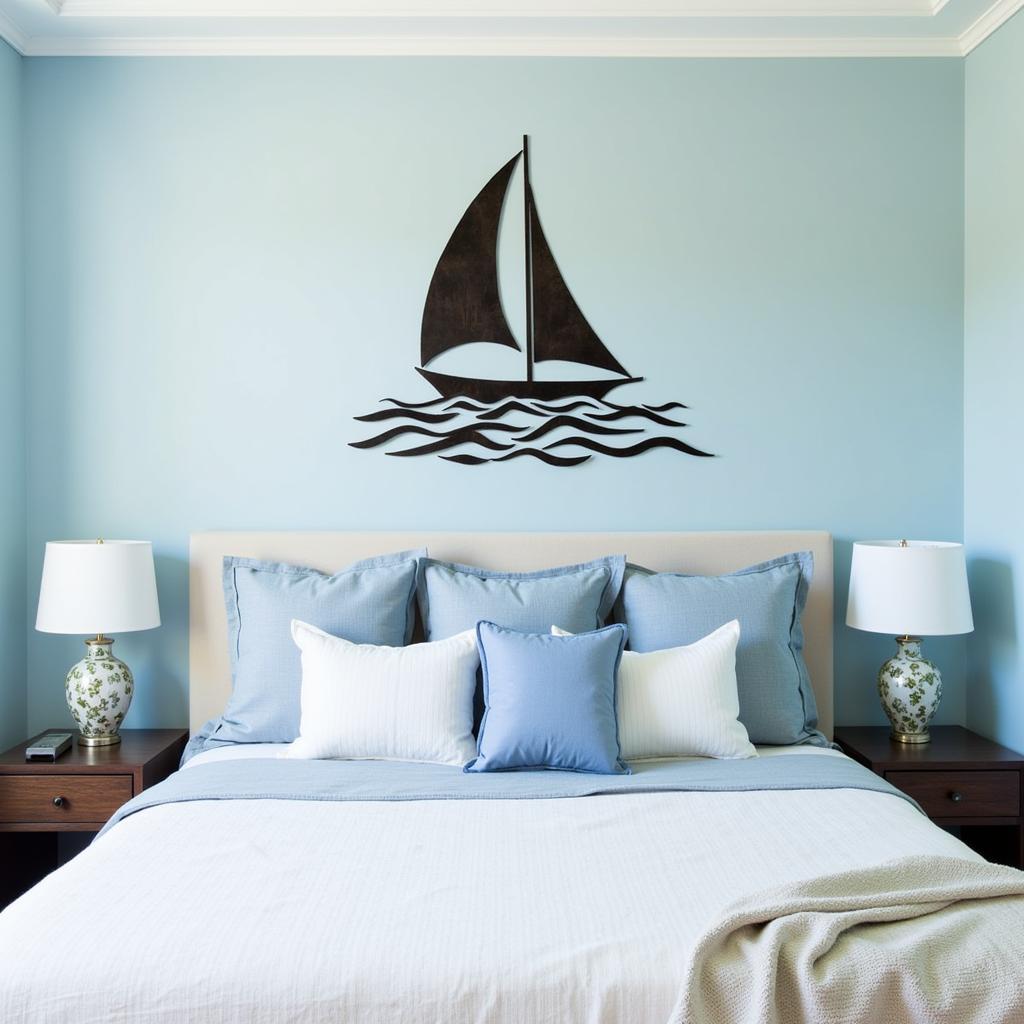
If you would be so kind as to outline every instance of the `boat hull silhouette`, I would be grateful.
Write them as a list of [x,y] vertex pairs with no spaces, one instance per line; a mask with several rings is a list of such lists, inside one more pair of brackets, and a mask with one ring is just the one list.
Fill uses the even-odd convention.
[[462,377],[416,367],[418,373],[426,379],[443,398],[464,397],[486,403],[508,398],[554,400],[572,397],[586,397],[602,399],[613,389],[623,385],[642,381],[643,377],[622,377],[585,380],[505,380]]

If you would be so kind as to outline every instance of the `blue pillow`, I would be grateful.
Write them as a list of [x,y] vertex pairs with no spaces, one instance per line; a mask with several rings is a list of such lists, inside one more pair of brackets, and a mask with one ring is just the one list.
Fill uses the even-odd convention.
[[803,632],[800,620],[814,567],[811,552],[796,552],[722,576],[694,576],[678,573],[656,573],[629,565],[623,585],[619,617],[628,625],[631,650],[642,652],[665,649],[693,643],[733,619],[739,619],[741,631],[736,657],[740,718],[754,743],[778,745],[805,743],[829,745],[817,728],[817,711],[803,652]]
[[625,556],[609,556],[592,562],[532,572],[511,572],[493,571],[426,558],[420,561],[417,589],[420,611],[427,639],[432,641],[446,638],[475,627],[480,620],[495,621],[512,628],[529,632],[548,633],[553,623],[574,634],[591,631],[603,626],[613,608],[621,586],[625,569]]
[[545,768],[602,774],[629,773],[629,769],[620,761],[616,709],[616,678],[627,631],[620,623],[595,631],[569,636],[553,636],[548,633],[526,633],[482,621],[477,626],[477,636],[484,676],[485,711],[478,742],[478,756],[463,769],[468,772]]
[[295,617],[351,642],[401,647],[410,641],[414,622],[414,602],[417,560],[427,552],[415,550],[363,560],[331,576],[314,569],[239,557],[224,557],[223,582],[227,614],[233,689],[223,716],[207,741],[212,745],[227,743],[290,742],[299,734],[301,659],[290,633],[291,620]]

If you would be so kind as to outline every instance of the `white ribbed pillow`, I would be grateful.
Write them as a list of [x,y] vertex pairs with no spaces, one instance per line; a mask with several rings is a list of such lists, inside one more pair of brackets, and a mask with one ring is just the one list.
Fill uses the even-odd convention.
[[473,699],[479,662],[475,634],[472,629],[440,641],[395,647],[355,644],[295,619],[291,624],[292,638],[301,650],[302,673],[299,735],[282,756],[303,759],[390,759],[463,765],[476,755],[473,734]]
[[[738,720],[739,708],[734,657],[740,634],[739,621],[733,620],[693,644],[653,652],[623,652],[618,675],[617,708],[620,750],[623,760],[639,760],[664,757],[701,756],[727,759],[757,756],[744,725]],[[565,636],[565,631],[553,625],[552,634]]]

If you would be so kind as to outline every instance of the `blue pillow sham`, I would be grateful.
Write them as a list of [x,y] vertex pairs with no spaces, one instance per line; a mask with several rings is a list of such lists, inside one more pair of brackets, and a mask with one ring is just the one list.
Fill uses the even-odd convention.
[[293,617],[355,643],[402,647],[411,640],[414,622],[414,601],[418,559],[427,553],[423,550],[412,550],[363,560],[334,574],[292,565],[231,556],[224,558],[223,575],[233,687],[227,708],[206,742],[213,744],[229,743],[290,742],[299,734],[301,658],[289,632]]
[[475,627],[484,678],[485,710],[478,741],[478,756],[463,768],[468,773],[544,768],[602,774],[621,774],[630,772],[620,759],[616,705],[617,674],[627,630],[621,623],[573,636],[554,636],[548,633],[527,633],[483,621]]
[[531,572],[494,571],[426,558],[420,559],[417,584],[418,603],[427,641],[439,640],[473,628],[482,620],[498,622],[509,628],[528,632],[548,633],[553,623],[574,634],[591,631],[603,626],[613,609],[621,587],[625,569],[625,556],[604,557],[591,562]]
[[741,720],[754,744],[789,745],[804,743],[827,746],[829,741],[817,730],[817,709],[803,653],[804,640],[801,619],[813,571],[813,554],[807,551],[793,553],[721,576],[700,576],[677,573],[656,573],[630,564],[623,584],[617,616],[628,625],[630,650],[644,652],[691,644],[733,619],[739,619],[741,633],[735,659]]

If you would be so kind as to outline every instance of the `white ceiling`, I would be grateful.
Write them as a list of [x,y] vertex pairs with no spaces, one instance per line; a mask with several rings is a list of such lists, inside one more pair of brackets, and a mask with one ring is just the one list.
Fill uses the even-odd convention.
[[296,55],[679,56],[963,56],[1024,5],[1024,0],[567,0],[0,0],[0,35],[24,55]]

